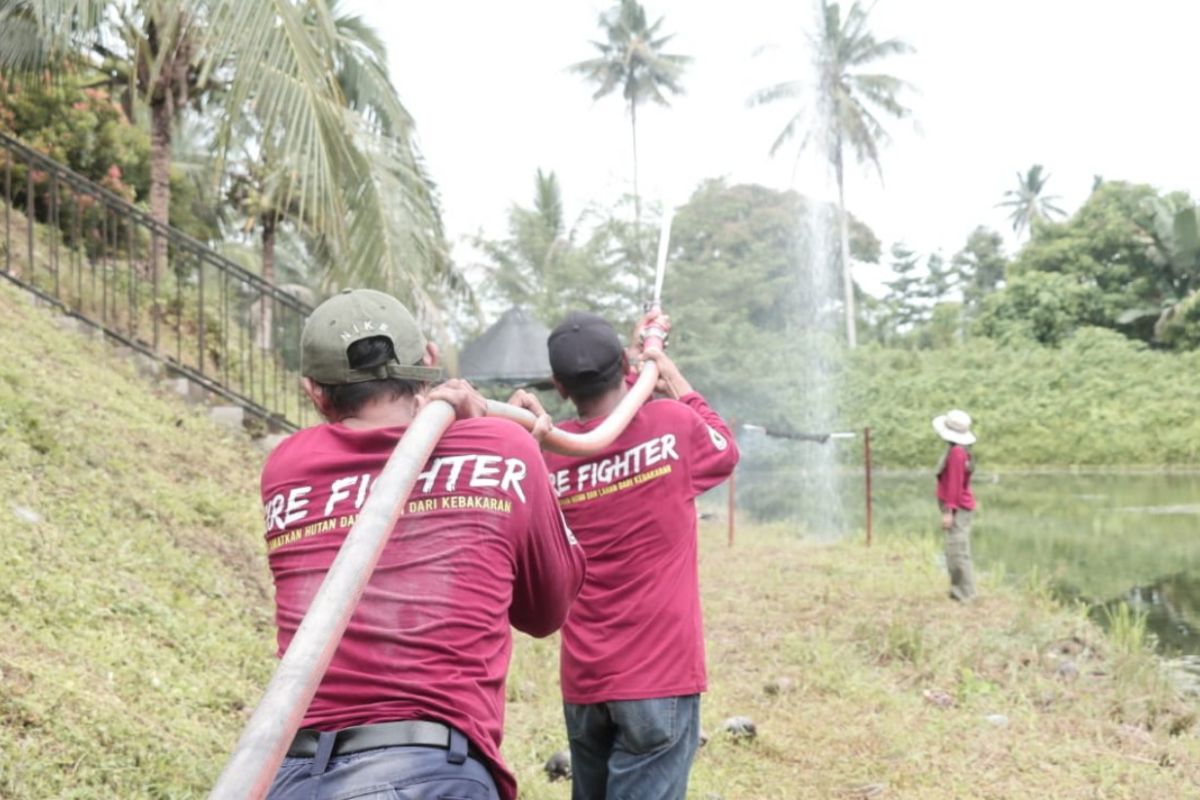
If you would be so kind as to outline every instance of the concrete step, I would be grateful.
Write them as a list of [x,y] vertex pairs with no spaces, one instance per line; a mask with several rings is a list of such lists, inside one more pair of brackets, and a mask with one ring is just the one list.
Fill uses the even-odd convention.
[[165,373],[165,364],[137,350],[121,345],[118,351],[123,358],[131,363],[138,374],[142,377],[156,380],[162,378]]
[[211,421],[220,426],[232,430],[243,432],[245,424],[245,408],[235,405],[218,405],[209,409],[209,417]]
[[170,391],[181,396],[187,403],[198,404],[205,403],[211,399],[211,394],[202,386],[184,377],[176,377],[165,380],[165,384]]

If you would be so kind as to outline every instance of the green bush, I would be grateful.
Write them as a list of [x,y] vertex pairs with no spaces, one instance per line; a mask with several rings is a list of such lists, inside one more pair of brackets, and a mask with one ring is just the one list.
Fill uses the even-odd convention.
[[943,448],[930,427],[931,417],[957,406],[973,415],[980,441],[974,450],[981,463],[991,466],[1069,466],[1196,465],[1200,446],[1200,417],[1196,413],[1200,390],[1200,353],[1162,353],[1107,329],[1082,328],[1056,349],[1029,342],[1004,344],[981,338],[949,350],[899,351],[867,346],[851,354],[842,375],[844,423],[849,426],[872,426],[876,463],[884,467],[932,466]]

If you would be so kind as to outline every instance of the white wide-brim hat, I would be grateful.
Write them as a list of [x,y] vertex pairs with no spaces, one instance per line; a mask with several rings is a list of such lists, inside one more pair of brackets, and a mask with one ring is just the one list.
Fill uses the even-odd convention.
[[933,427],[940,437],[949,442],[962,445],[970,445],[976,442],[976,437],[970,430],[972,422],[971,418],[965,411],[954,409],[945,414],[934,418],[932,422]]

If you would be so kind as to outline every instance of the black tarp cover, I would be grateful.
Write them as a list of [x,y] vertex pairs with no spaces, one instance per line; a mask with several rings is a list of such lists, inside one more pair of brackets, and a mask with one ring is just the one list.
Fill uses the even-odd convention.
[[458,356],[460,376],[476,384],[533,385],[546,386],[550,384],[551,369],[549,364],[547,347],[548,329],[522,309],[514,307],[503,314],[500,319],[464,348]]

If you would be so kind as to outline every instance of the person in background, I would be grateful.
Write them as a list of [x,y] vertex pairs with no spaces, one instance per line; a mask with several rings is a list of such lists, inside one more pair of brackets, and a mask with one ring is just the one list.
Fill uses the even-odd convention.
[[[729,477],[739,458],[729,427],[664,354],[654,349],[642,352],[640,331],[652,323],[666,331],[668,319],[652,313],[639,324],[629,356],[655,361],[661,374],[657,389],[666,397],[645,402],[623,433],[604,451],[585,458],[544,453],[563,513],[588,557],[588,575],[562,632],[561,680],[573,775],[573,800],[636,798],[640,800],[684,800],[690,768],[699,743],[700,695],[707,687],[699,587],[696,497]],[[600,425],[630,388],[629,359],[611,325],[593,313],[573,312],[553,330],[547,345],[556,390],[574,404],[578,417],[559,426],[568,432],[586,432]],[[512,401],[540,414],[542,409],[533,396],[519,391]]]
[[535,440],[513,422],[483,417],[487,402],[462,380],[429,389],[440,376],[436,347],[427,343],[410,313],[392,296],[369,290],[352,290],[327,299],[307,320],[301,336],[303,388],[326,423],[294,433],[270,454],[261,477],[269,565],[274,581],[279,654],[287,649],[368,494],[409,423],[428,399],[443,399],[458,413],[419,476],[269,792],[272,800],[322,800],[355,797],[402,797],[412,800],[514,800],[518,789],[500,754],[512,626],[533,636],[544,637],[560,628],[584,579],[584,553],[566,528]]
[[959,601],[970,601],[975,595],[975,586],[970,551],[970,528],[976,504],[970,486],[974,460],[969,448],[977,439],[971,431],[972,419],[965,411],[955,409],[933,419],[933,428],[948,446],[937,468],[937,498],[941,514],[942,529],[945,533],[945,555],[951,583],[950,598]]

